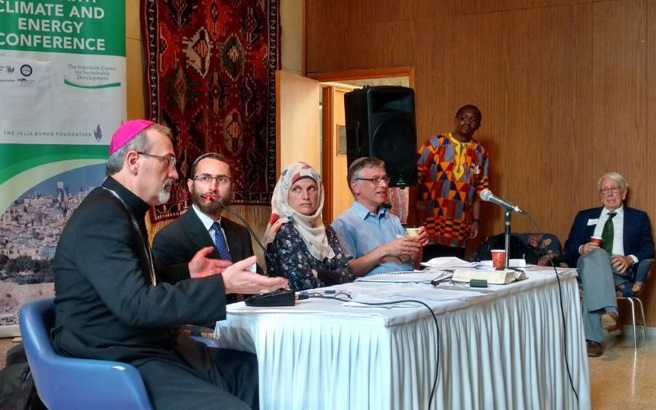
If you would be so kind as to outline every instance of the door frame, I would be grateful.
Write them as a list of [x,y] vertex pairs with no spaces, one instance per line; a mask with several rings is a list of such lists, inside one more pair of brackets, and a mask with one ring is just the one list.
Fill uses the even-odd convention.
[[307,73],[304,75],[320,82],[334,82],[376,79],[398,77],[408,77],[410,87],[414,89],[415,78],[414,67],[406,66],[400,67],[381,68],[371,69],[359,69],[333,72],[311,73]]
[[[376,80],[399,77],[407,77],[409,87],[414,89],[415,81],[414,67],[403,66],[399,67],[368,69],[362,69],[320,73],[306,73],[307,77],[319,82],[321,86],[323,99],[322,113],[321,172],[323,176],[334,175],[334,166],[332,152],[330,148],[336,144],[333,123],[332,93],[324,92],[324,87],[331,85],[322,83],[342,83],[346,84],[350,81],[357,81]],[[324,178],[324,192],[326,198],[333,198],[334,192],[334,187],[329,178]],[[413,208],[416,201],[416,188],[411,187],[409,193],[409,207]],[[324,215],[334,217],[332,205],[328,200],[324,205]],[[408,222],[414,224],[414,213],[409,211]]]

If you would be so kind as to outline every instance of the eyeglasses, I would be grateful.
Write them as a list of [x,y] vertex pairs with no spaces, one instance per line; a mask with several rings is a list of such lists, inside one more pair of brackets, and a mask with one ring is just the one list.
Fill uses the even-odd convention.
[[194,177],[193,180],[198,181],[204,184],[208,184],[216,180],[220,185],[226,185],[232,182],[232,178],[225,175],[214,175],[203,173],[204,174],[199,174]]
[[463,122],[467,122],[471,124],[476,125],[480,124],[480,120],[477,118],[473,116],[472,116],[458,115],[460,116],[456,116],[456,118]]
[[175,166],[176,162],[176,157],[171,154],[164,156],[160,156],[137,151],[138,154],[146,156],[155,158],[161,161],[165,161],[168,162],[169,169]]
[[607,187],[605,188],[601,188],[599,191],[600,194],[604,196],[611,194],[616,194],[622,191],[624,189],[620,187]]
[[384,181],[387,185],[390,181],[390,177],[386,175],[382,176],[379,176],[371,178],[356,178],[356,180],[370,181],[371,182],[375,185],[379,185],[381,181]]

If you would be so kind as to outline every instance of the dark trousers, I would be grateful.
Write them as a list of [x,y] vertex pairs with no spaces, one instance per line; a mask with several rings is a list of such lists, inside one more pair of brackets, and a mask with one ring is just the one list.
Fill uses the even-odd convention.
[[457,248],[436,244],[431,244],[427,245],[423,248],[423,254],[422,261],[426,262],[433,258],[440,257],[457,257],[464,260],[465,254],[465,248]]
[[154,358],[137,366],[148,392],[151,403],[155,409],[195,409],[210,408],[236,410],[259,409],[257,357],[253,354],[234,350],[210,348],[195,341],[196,348],[184,347],[180,354],[180,360],[174,360]]

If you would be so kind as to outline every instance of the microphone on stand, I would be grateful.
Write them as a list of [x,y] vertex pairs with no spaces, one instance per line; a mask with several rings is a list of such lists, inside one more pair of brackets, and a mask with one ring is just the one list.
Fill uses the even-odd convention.
[[225,210],[239,219],[252,237],[254,238],[257,244],[262,251],[265,258],[268,264],[272,263],[272,260],[264,246],[259,239],[250,226],[241,215],[240,215],[222,202],[211,195],[207,194],[200,194],[200,197],[206,200],[217,204],[221,206]]
[[483,189],[480,194],[480,198],[485,201],[489,201],[506,209],[521,214],[526,214],[526,212],[517,206],[500,198],[493,195],[489,189]]

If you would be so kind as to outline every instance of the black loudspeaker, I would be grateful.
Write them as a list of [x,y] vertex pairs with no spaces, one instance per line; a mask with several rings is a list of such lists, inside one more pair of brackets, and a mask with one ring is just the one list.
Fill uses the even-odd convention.
[[415,116],[414,91],[410,88],[398,86],[371,86],[349,92],[344,95],[347,144],[347,158],[348,166],[358,158],[368,156],[379,158],[385,162],[387,173],[390,178],[389,186],[403,187],[417,184],[417,148]]

